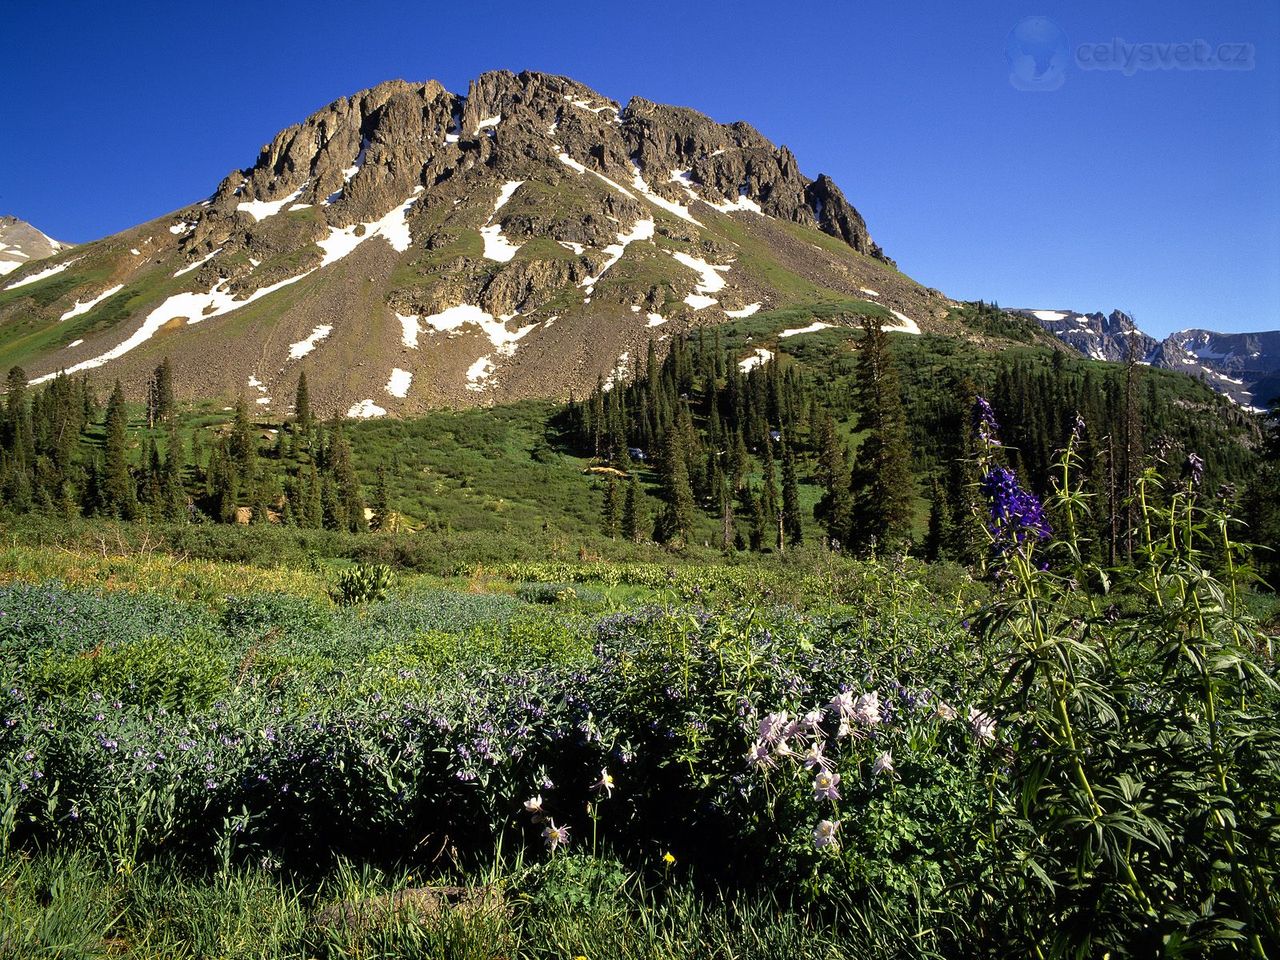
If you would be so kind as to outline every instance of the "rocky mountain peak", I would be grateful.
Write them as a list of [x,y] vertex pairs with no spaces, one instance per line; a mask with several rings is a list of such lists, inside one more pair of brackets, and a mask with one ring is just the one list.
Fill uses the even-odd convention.
[[478,76],[461,96],[434,82],[390,81],[330,103],[263,144],[251,166],[228,174],[206,200],[55,259],[56,283],[31,270],[0,286],[0,350],[7,320],[24,317],[48,332],[15,345],[9,354],[39,382],[61,371],[118,377],[136,393],[162,355],[186,372],[178,391],[190,397],[233,396],[247,388],[267,412],[283,414],[304,365],[318,407],[354,416],[579,392],[629,374],[652,340],[785,307],[820,304],[881,316],[889,328],[917,334],[944,322],[946,299],[902,276],[872,240],[863,219],[828,176],[806,178],[796,157],[745,122],[721,124],[695,110],[634,97],[624,105],[564,76],[496,71]]
[[67,246],[49,237],[28,223],[13,216],[3,215],[0,219],[0,277],[19,269],[29,263],[53,255]]

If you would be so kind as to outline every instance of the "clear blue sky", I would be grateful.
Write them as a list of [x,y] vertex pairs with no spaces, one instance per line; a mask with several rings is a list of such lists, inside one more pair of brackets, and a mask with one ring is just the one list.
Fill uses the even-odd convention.
[[[620,101],[635,95],[696,108],[723,122],[744,119],[795,152],[805,174],[830,173],[865,216],[874,236],[910,275],[955,297],[995,299],[1008,306],[1128,309],[1155,335],[1192,325],[1234,330],[1280,328],[1280,4],[1270,1],[1114,3],[1097,0],[944,4],[840,2],[485,2],[205,2],[8,1],[1,16],[5,52],[0,68],[0,211],[27,219],[56,238],[78,242],[106,235],[204,197],[230,170],[251,164],[260,145],[322,104],[388,78],[438,79],[456,92],[484,69],[532,69],[569,75]],[[1079,69],[1074,50],[1118,37],[1128,41],[1248,43],[1254,46],[1254,69],[1117,72]],[[1059,90],[1026,93],[1011,84],[1005,42],[1016,23],[1037,14],[1059,27],[1071,50]]]

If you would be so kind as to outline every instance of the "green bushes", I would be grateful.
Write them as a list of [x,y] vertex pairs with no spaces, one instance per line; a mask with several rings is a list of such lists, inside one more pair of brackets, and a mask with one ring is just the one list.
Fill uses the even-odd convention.
[[330,596],[338,606],[344,607],[384,600],[393,579],[392,569],[385,564],[369,565],[363,564],[340,572]]
[[82,699],[94,695],[143,707],[192,710],[204,710],[230,689],[227,666],[210,646],[207,637],[184,636],[175,638],[150,637],[113,646],[99,647],[74,655],[55,655],[34,663],[28,672],[29,683],[33,692],[41,696]]

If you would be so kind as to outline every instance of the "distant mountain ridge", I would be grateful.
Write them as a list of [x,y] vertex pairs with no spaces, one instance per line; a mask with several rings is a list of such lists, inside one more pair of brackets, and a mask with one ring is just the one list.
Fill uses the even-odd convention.
[[3,215],[0,219],[0,276],[7,275],[35,261],[51,256],[68,246],[52,239],[30,224],[13,216]]
[[1081,313],[1070,310],[1014,309],[1009,312],[1033,318],[1062,341],[1092,359],[1125,362],[1132,351],[1144,364],[1184,373],[1202,380],[1246,409],[1263,410],[1280,394],[1280,331],[1245,333],[1223,333],[1193,328],[1175,332],[1161,341],[1140,330],[1129,316],[1121,311]]

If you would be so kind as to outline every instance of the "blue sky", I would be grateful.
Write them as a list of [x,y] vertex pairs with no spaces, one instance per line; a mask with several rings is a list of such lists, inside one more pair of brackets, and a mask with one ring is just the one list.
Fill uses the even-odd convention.
[[[0,212],[21,216],[59,239],[78,242],[109,234],[206,196],[228,171],[251,164],[261,144],[321,105],[386,79],[438,80],[457,92],[484,69],[533,69],[569,75],[618,100],[636,96],[694,107],[723,122],[744,119],[795,152],[806,175],[830,174],[865,216],[876,240],[915,278],[954,297],[994,299],[1005,305],[1129,310],[1155,335],[1190,325],[1227,330],[1275,329],[1280,320],[1280,3],[1261,2],[986,2],[979,4],[692,2],[388,2],[278,2],[259,4],[47,0],[5,4],[5,55],[0,61]],[[1113,40],[1253,45],[1252,70],[1083,70],[1075,51]],[[1049,18],[1069,52],[1058,90],[1016,90],[1004,49],[1012,28],[1030,15]]]

